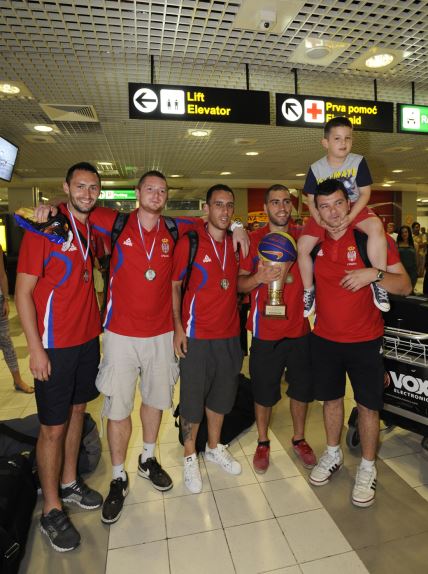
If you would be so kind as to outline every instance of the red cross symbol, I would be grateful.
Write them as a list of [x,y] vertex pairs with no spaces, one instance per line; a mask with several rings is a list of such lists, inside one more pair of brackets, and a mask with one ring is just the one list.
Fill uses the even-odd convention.
[[323,110],[317,107],[316,103],[314,101],[311,108],[307,108],[306,110],[307,114],[311,114],[313,122],[314,121],[318,120],[317,119],[318,114],[322,114]]

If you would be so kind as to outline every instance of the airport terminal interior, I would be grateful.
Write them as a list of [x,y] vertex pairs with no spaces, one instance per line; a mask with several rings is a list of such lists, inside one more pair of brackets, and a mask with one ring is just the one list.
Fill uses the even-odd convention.
[[[136,208],[135,186],[142,172],[154,169],[164,173],[169,183],[168,216],[201,215],[207,189],[216,182],[230,186],[235,191],[235,215],[251,229],[264,224],[263,193],[273,183],[287,184],[293,200],[293,218],[304,221],[309,213],[303,187],[308,167],[325,153],[321,144],[324,123],[333,116],[346,115],[354,125],[353,152],[365,156],[373,178],[371,204],[385,226],[393,222],[395,229],[416,222],[428,229],[428,67],[427,63],[428,3],[424,0],[92,0],[0,0],[0,243],[6,254],[11,296],[10,329],[24,381],[31,383],[28,349],[13,300],[17,261],[21,236],[11,216],[18,209],[58,201],[67,167],[82,160],[92,163],[101,175],[102,187],[99,204],[127,212]],[[126,463],[131,486],[120,521],[110,526],[101,523],[99,510],[85,511],[75,506],[69,512],[83,539],[73,552],[55,553],[39,530],[41,495],[38,499],[19,574],[201,573],[354,574],[425,574],[428,570],[428,454],[424,435],[382,423],[377,463],[378,485],[375,505],[360,509],[351,504],[350,494],[361,453],[359,444],[349,444],[348,418],[355,405],[351,388],[346,390],[343,434],[344,468],[326,485],[315,489],[308,483],[308,473],[290,447],[293,432],[285,379],[271,422],[271,464],[266,474],[256,474],[251,464],[258,436],[254,424],[230,443],[230,451],[243,465],[240,476],[230,476],[201,459],[203,491],[190,495],[182,481],[183,452],[171,410],[164,412],[155,455],[174,480],[174,488],[162,494],[137,475],[137,458],[143,446],[138,402],[132,414],[133,430]],[[34,395],[15,392],[6,362],[0,358],[0,420],[24,417],[37,412]],[[105,495],[112,477],[105,425],[101,420],[101,397],[87,405],[101,432],[102,460],[86,482]],[[326,445],[321,402],[310,404],[305,437],[319,457]],[[428,298],[420,275],[410,300],[422,305],[417,328],[405,317],[406,329],[428,333],[428,322],[421,326],[420,317],[427,316]],[[428,345],[417,360],[425,383],[428,378]],[[248,356],[241,371],[249,375]],[[180,400],[178,382],[173,402]]]

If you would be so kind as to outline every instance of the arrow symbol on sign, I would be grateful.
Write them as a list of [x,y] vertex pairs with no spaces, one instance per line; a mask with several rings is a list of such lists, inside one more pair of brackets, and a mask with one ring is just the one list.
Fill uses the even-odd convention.
[[294,103],[286,102],[286,104],[285,108],[286,114],[289,114],[291,111],[297,118],[300,115],[298,111],[297,112],[295,108],[296,104]]
[[145,109],[150,106],[151,108],[150,103],[157,103],[157,98],[150,98],[150,97],[147,92],[143,92],[137,99],[138,103]]
[[158,97],[156,93],[152,90],[147,88],[141,88],[135,93],[133,98],[133,102],[136,108],[141,112],[145,113],[149,113],[155,110],[158,104]]

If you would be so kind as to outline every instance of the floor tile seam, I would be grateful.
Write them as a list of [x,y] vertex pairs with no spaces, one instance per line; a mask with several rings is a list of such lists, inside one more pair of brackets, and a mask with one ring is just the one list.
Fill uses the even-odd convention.
[[343,556],[347,554],[357,553],[356,549],[350,548],[352,549],[343,552],[335,553],[320,557],[315,559],[309,560],[303,560],[298,563],[300,567],[300,565],[306,565],[311,563],[312,561],[313,563],[330,558],[339,556]]
[[373,544],[368,544],[352,549],[357,552],[372,548],[377,548],[393,542],[400,541],[401,546],[405,540],[410,539],[416,536],[419,536],[424,534],[428,534],[428,528],[417,531],[411,534],[394,536],[390,538],[383,540],[379,543]]

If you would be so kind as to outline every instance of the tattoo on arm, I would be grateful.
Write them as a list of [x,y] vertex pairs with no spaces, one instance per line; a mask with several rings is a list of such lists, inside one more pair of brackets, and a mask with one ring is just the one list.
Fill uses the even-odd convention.
[[188,421],[183,418],[181,418],[181,424],[182,430],[183,442],[185,442],[191,439],[192,427],[192,423]]

